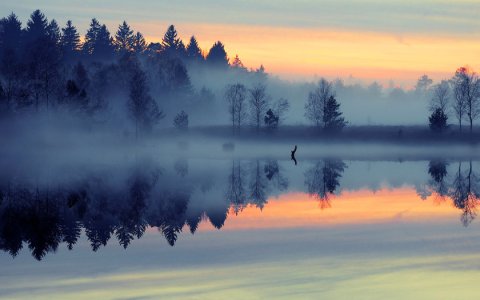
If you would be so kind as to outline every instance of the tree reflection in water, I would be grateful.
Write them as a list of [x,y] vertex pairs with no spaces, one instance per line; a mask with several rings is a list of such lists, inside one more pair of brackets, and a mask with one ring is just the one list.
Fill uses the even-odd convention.
[[[60,180],[40,180],[41,176],[14,174],[0,178],[0,249],[15,257],[25,245],[34,257],[40,261],[48,252],[55,252],[62,243],[71,251],[84,231],[93,252],[107,244],[113,236],[123,248],[127,248],[133,240],[141,238],[149,227],[156,228],[172,247],[186,226],[193,235],[202,221],[208,221],[217,229],[223,228],[229,213],[237,214],[249,206],[262,210],[271,197],[288,191],[302,189],[301,185],[292,187],[277,160],[255,160],[234,160],[229,163],[225,173],[217,172],[214,176],[203,169],[200,175],[195,175],[195,168],[189,168],[186,160],[177,161],[172,168],[161,168],[153,163],[138,163],[125,169],[78,173],[70,179]],[[430,178],[427,183],[427,190],[436,197],[436,201],[452,201],[455,207],[462,211],[461,220],[464,226],[468,226],[476,216],[476,208],[480,196],[479,181],[472,162],[449,162],[437,159],[429,162],[427,171]],[[303,183],[307,193],[318,200],[322,209],[331,207],[332,195],[340,191],[341,179],[347,165],[340,159],[322,159],[304,172]],[[293,173],[292,178],[298,175]]]
[[315,198],[320,201],[320,209],[331,208],[330,199],[331,195],[334,194],[340,183],[339,181],[347,165],[342,161],[338,159],[325,159],[318,162],[310,169],[305,174],[305,183],[308,193]]
[[445,198],[450,198],[455,207],[462,210],[461,219],[463,225],[468,226],[476,216],[476,207],[478,204],[480,198],[479,179],[473,169],[472,161],[468,161],[468,165],[465,169],[465,163],[460,161],[456,163],[456,171],[452,179],[448,178],[447,168],[448,164],[445,160],[435,160],[430,162],[428,172],[431,177],[429,184],[430,189],[433,191],[437,199],[445,200]]

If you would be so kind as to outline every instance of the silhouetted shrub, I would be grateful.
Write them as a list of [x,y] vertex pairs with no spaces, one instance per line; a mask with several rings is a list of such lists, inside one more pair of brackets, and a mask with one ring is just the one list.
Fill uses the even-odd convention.
[[448,118],[446,114],[444,113],[442,109],[438,108],[430,115],[429,120],[429,126],[432,131],[436,132],[440,132],[444,131],[447,127],[447,122]]

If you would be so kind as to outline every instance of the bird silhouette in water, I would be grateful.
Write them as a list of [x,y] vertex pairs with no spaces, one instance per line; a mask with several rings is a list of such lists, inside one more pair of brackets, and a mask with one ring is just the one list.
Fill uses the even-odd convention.
[[297,161],[295,157],[295,154],[297,149],[297,145],[295,145],[294,150],[291,151],[291,158],[294,162],[296,166],[297,165]]

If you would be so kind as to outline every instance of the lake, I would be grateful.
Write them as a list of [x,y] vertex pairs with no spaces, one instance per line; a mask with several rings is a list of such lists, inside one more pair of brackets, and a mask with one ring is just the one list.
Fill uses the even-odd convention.
[[340,151],[316,155],[313,149],[304,157],[299,146],[297,166],[290,159],[289,145],[283,155],[221,153],[217,155],[184,151],[185,144],[156,156],[150,151],[91,156],[87,154],[52,155],[46,148],[41,154],[12,159],[10,154],[2,154],[0,178],[0,299],[152,299],[167,298],[194,299],[263,299],[267,298],[328,299],[472,299],[480,292],[477,282],[480,278],[480,222],[476,219],[480,193],[480,161],[477,157],[422,154],[359,156],[348,156]]

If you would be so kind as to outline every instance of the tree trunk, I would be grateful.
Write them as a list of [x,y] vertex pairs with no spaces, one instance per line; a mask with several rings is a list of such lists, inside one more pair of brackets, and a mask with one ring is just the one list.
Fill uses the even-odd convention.
[[257,113],[257,121],[256,124],[257,122],[256,126],[257,124],[256,128],[258,133],[260,126],[260,113]]
[[471,115],[469,116],[470,126],[470,134],[474,133],[473,132],[473,119]]

